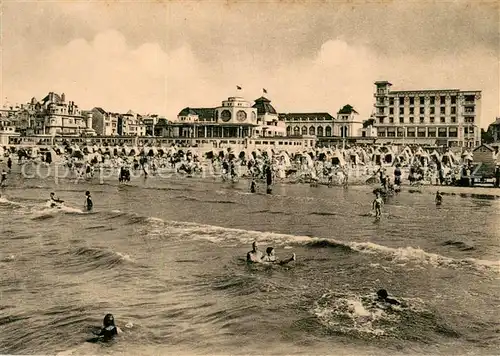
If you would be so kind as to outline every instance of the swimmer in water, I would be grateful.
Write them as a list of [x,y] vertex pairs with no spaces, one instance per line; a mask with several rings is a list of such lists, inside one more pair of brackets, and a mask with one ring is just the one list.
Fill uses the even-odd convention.
[[376,218],[380,218],[381,214],[381,209],[383,202],[383,201],[379,192],[378,193],[377,191],[376,196],[372,204],[373,208],[375,211],[375,216]]
[[106,314],[103,320],[103,327],[98,334],[95,335],[99,337],[99,339],[105,342],[112,340],[115,336],[122,332],[115,324],[114,318],[112,314]]
[[4,183],[7,179],[7,172],[4,170],[2,170],[1,177],[0,186],[4,187],[2,186],[4,186]]
[[262,259],[261,261],[265,263],[273,263],[281,265],[284,265],[296,260],[296,256],[295,252],[289,259],[280,261],[275,254],[275,250],[274,247],[268,247],[266,250],[266,254]]
[[376,302],[380,302],[387,303],[393,305],[399,305],[402,304],[398,301],[392,298],[389,298],[388,296],[388,292],[384,289],[379,289],[381,290],[377,291],[377,297]]
[[442,204],[442,194],[438,191],[436,192],[435,201],[436,205],[438,206]]
[[93,208],[93,203],[90,192],[88,191],[86,191],[85,196],[86,194],[86,199],[84,205],[87,211],[91,211]]
[[247,253],[247,259],[246,257],[247,262],[256,263],[261,263],[264,256],[264,255],[259,249],[258,251],[258,246],[256,241],[254,241],[252,245],[252,250]]
[[251,183],[250,190],[251,193],[255,193],[256,191],[256,183],[254,179],[253,178]]
[[51,207],[54,207],[64,202],[65,201],[61,200],[57,197],[56,196],[54,192],[51,192],[50,195]]

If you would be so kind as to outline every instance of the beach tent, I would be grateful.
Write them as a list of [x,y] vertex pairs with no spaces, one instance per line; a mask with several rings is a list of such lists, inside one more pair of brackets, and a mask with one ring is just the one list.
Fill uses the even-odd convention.
[[331,158],[331,161],[333,165],[337,165],[344,166],[345,164],[345,160],[343,156],[339,150],[338,149],[334,151]]
[[450,151],[449,151],[442,155],[441,162],[446,165],[454,165],[458,164],[458,160],[454,154]]

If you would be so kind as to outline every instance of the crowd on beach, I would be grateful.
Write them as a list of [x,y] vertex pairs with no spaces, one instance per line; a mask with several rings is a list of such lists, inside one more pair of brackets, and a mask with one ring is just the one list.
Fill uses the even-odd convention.
[[158,147],[96,146],[81,146],[66,144],[42,151],[37,147],[24,148],[20,146],[4,147],[0,149],[0,157],[12,159],[16,157],[20,163],[28,161],[35,162],[55,163],[81,176],[89,179],[95,176],[95,171],[118,170],[122,181],[129,181],[131,172],[139,172],[145,176],[173,172],[188,176],[215,176],[227,181],[244,178],[258,181],[270,179],[274,182],[320,184],[332,185],[369,184],[380,180],[392,170],[396,168],[401,170],[401,176],[408,180],[409,184],[458,185],[469,185],[473,182],[463,179],[471,176],[473,165],[472,153],[465,151],[459,156],[450,151],[440,153],[435,149],[425,149],[421,147],[364,146],[318,148],[292,154],[282,150],[242,150],[237,152],[230,149],[203,151],[194,147],[185,147],[171,146],[167,148]]

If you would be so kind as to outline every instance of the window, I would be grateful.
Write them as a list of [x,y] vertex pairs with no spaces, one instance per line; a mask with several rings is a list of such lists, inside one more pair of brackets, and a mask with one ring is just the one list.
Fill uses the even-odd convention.
[[465,107],[465,113],[474,113],[474,107]]
[[456,104],[456,96],[451,96],[451,103],[452,105]]
[[404,137],[405,135],[405,129],[402,127],[400,127],[397,129],[397,133],[398,137]]
[[424,113],[424,109],[425,111],[424,107],[420,107],[419,110],[420,115],[423,115]]
[[314,135],[316,134],[316,130],[314,126],[311,126],[309,129],[309,135],[315,136]]
[[399,108],[399,113],[400,115],[404,115],[404,108]]
[[414,97],[410,97],[409,99],[409,103],[410,105],[414,105]]
[[323,126],[322,128],[321,126],[317,128],[317,135],[318,137],[322,137],[323,135]]
[[440,103],[441,105],[445,105],[446,100],[445,96],[441,96],[440,99]]
[[453,137],[454,138],[458,137],[457,128],[453,127],[450,127],[449,130],[449,137]]
[[435,114],[435,109],[436,108],[432,107],[430,109],[430,114]]
[[387,131],[387,137],[395,137],[395,129],[393,128],[389,128]]
[[393,124],[394,122],[394,118],[393,117],[389,117],[389,123]]
[[407,136],[410,137],[415,137],[415,128],[408,128],[407,132]]
[[424,122],[424,117],[420,117],[419,120],[419,121],[422,125]]
[[452,116],[451,119],[451,123],[456,123],[457,120],[455,116]]
[[404,118],[402,117],[400,117],[399,120],[400,123],[404,123]]
[[435,97],[430,97],[430,105],[435,105]]
[[451,114],[456,114],[456,107],[451,107]]
[[404,105],[404,97],[400,97],[399,99],[399,103],[400,107],[402,105]]
[[445,123],[445,117],[440,117],[440,123]]
[[389,100],[389,105],[394,105],[394,100],[395,99],[391,98]]
[[296,136],[300,135],[300,128],[297,126],[295,126],[293,130],[293,134]]
[[446,128],[439,128],[438,131],[438,137],[447,137],[447,132]]
[[332,130],[330,126],[327,126],[325,130],[325,136],[330,137],[332,136]]
[[436,129],[434,126],[433,128],[429,127],[428,130],[428,137],[436,137]]
[[426,137],[426,129],[424,128],[419,128],[417,132],[417,137]]
[[414,117],[410,117],[409,120],[409,121],[412,125],[414,122]]
[[386,129],[384,128],[378,128],[377,131],[377,135],[380,137],[386,137]]
[[389,114],[394,114],[394,108],[389,108]]
[[413,107],[409,109],[410,116],[411,115],[415,114],[414,113],[414,108]]
[[441,107],[440,110],[440,114],[445,114],[445,107]]
[[384,123],[384,118],[379,118],[379,123],[382,124]]
[[435,118],[434,117],[430,117],[430,120],[429,120],[431,124],[434,124],[435,122]]

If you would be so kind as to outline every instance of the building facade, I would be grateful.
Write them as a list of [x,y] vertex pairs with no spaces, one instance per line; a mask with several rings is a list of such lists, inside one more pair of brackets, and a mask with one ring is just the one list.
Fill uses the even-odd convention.
[[57,135],[55,134],[74,135],[94,134],[92,127],[92,116],[90,112],[82,113],[78,106],[72,101],[66,101],[65,94],[59,95],[51,91],[41,102],[41,109],[44,114],[42,117],[37,118],[35,131],[42,134]]
[[317,136],[318,138],[327,137],[334,137],[334,117],[328,113],[324,112],[320,112],[316,113],[287,113],[280,114],[280,116],[284,122],[286,127],[286,136],[297,136],[304,135]]
[[440,145],[451,147],[477,147],[480,143],[481,91],[462,91],[458,89],[426,90],[415,90],[391,91],[392,84],[386,81],[379,81],[374,83],[376,87],[375,98],[375,121],[374,126],[377,130],[378,142],[384,142],[398,144],[413,144]]
[[500,117],[497,117],[495,121],[491,124],[489,125],[488,130],[488,131],[491,135],[494,143],[496,143],[500,142]]

